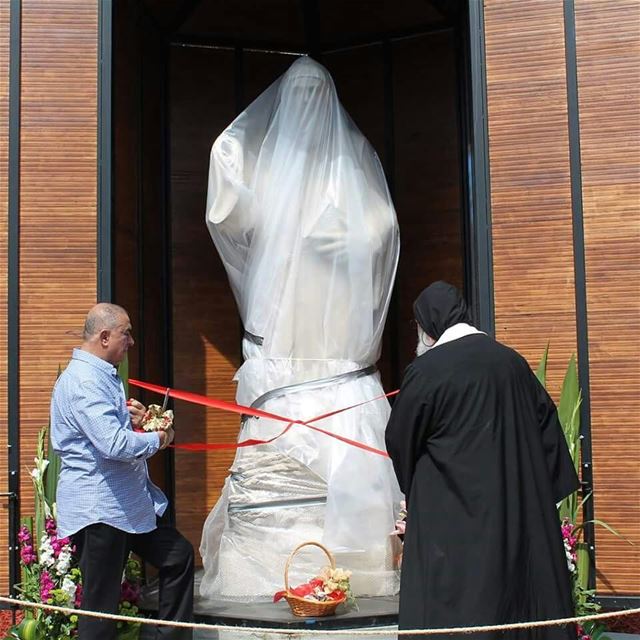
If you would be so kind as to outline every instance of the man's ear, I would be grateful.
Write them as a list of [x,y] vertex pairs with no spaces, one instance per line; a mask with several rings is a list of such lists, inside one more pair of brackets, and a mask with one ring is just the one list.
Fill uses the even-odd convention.
[[101,344],[106,346],[109,340],[110,335],[110,331],[105,329],[100,332],[100,342]]

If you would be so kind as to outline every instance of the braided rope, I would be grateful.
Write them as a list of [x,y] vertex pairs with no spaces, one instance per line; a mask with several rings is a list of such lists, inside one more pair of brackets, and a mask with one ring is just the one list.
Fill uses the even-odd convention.
[[[351,636],[380,636],[389,634],[389,629],[372,629],[368,630],[354,629],[289,629],[224,625],[220,624],[192,623],[125,616],[100,612],[88,611],[38,603],[29,602],[17,599],[0,596],[0,601],[8,604],[37,609],[43,609],[71,615],[78,615],[127,622],[132,622],[150,625],[216,631],[222,630],[240,633],[267,633],[286,636],[301,635],[343,635],[347,633]],[[402,630],[394,631],[398,636],[413,635],[426,636],[440,634],[469,634],[493,631],[506,631],[518,629],[565,625],[575,623],[581,623],[587,620],[602,620],[610,618],[621,617],[640,613],[640,608],[636,608],[613,612],[602,613],[585,616],[497,625],[474,626],[433,629]]]

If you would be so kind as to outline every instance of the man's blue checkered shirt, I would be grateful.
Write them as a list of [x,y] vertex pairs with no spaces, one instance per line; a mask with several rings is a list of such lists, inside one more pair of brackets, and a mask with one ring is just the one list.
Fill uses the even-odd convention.
[[156,515],[162,515],[167,505],[167,498],[149,479],[146,460],[159,450],[160,441],[157,433],[136,433],[132,429],[123,386],[115,368],[109,363],[81,349],[74,349],[72,359],[56,383],[51,401],[51,433],[53,448],[59,455],[62,463],[57,489],[57,523],[60,536],[68,536],[91,524],[104,523],[130,533],[143,533],[156,529]]

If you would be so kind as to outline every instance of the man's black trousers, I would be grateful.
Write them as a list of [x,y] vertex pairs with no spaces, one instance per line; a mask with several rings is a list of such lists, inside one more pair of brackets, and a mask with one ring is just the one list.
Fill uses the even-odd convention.
[[[120,587],[123,569],[128,555],[131,551],[159,570],[159,618],[164,620],[191,621],[193,613],[194,554],[192,545],[173,527],[160,524],[156,530],[141,534],[130,534],[102,523],[96,523],[83,528],[73,536],[82,576],[83,588],[82,609],[117,614],[120,595]],[[87,617],[79,616],[79,640],[116,640],[116,622]],[[192,640],[192,630],[158,626],[156,638],[164,640]]]

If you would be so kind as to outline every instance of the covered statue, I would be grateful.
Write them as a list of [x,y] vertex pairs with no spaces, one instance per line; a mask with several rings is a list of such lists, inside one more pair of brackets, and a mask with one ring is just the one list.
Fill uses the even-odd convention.
[[[295,419],[308,420],[336,409],[376,399],[316,424],[329,432],[384,450],[384,430],[390,412],[376,367],[399,251],[399,232],[395,213],[378,156],[340,104],[328,70],[308,57],[302,57],[231,123],[213,144],[210,160],[206,223],[229,278],[245,330],[243,342],[244,363],[236,374],[238,403]],[[394,560],[394,522],[401,495],[389,459],[296,424],[271,443],[238,449],[219,500],[205,522],[200,550],[204,564],[201,595],[225,599],[260,599],[282,589],[284,561],[299,543],[311,540],[324,543],[335,554],[338,565],[351,570],[355,595],[388,595],[398,591],[398,577]],[[244,418],[238,439],[270,439],[283,431],[284,424],[263,418]],[[308,580],[319,568],[316,559],[302,557],[290,574],[292,584]]]

